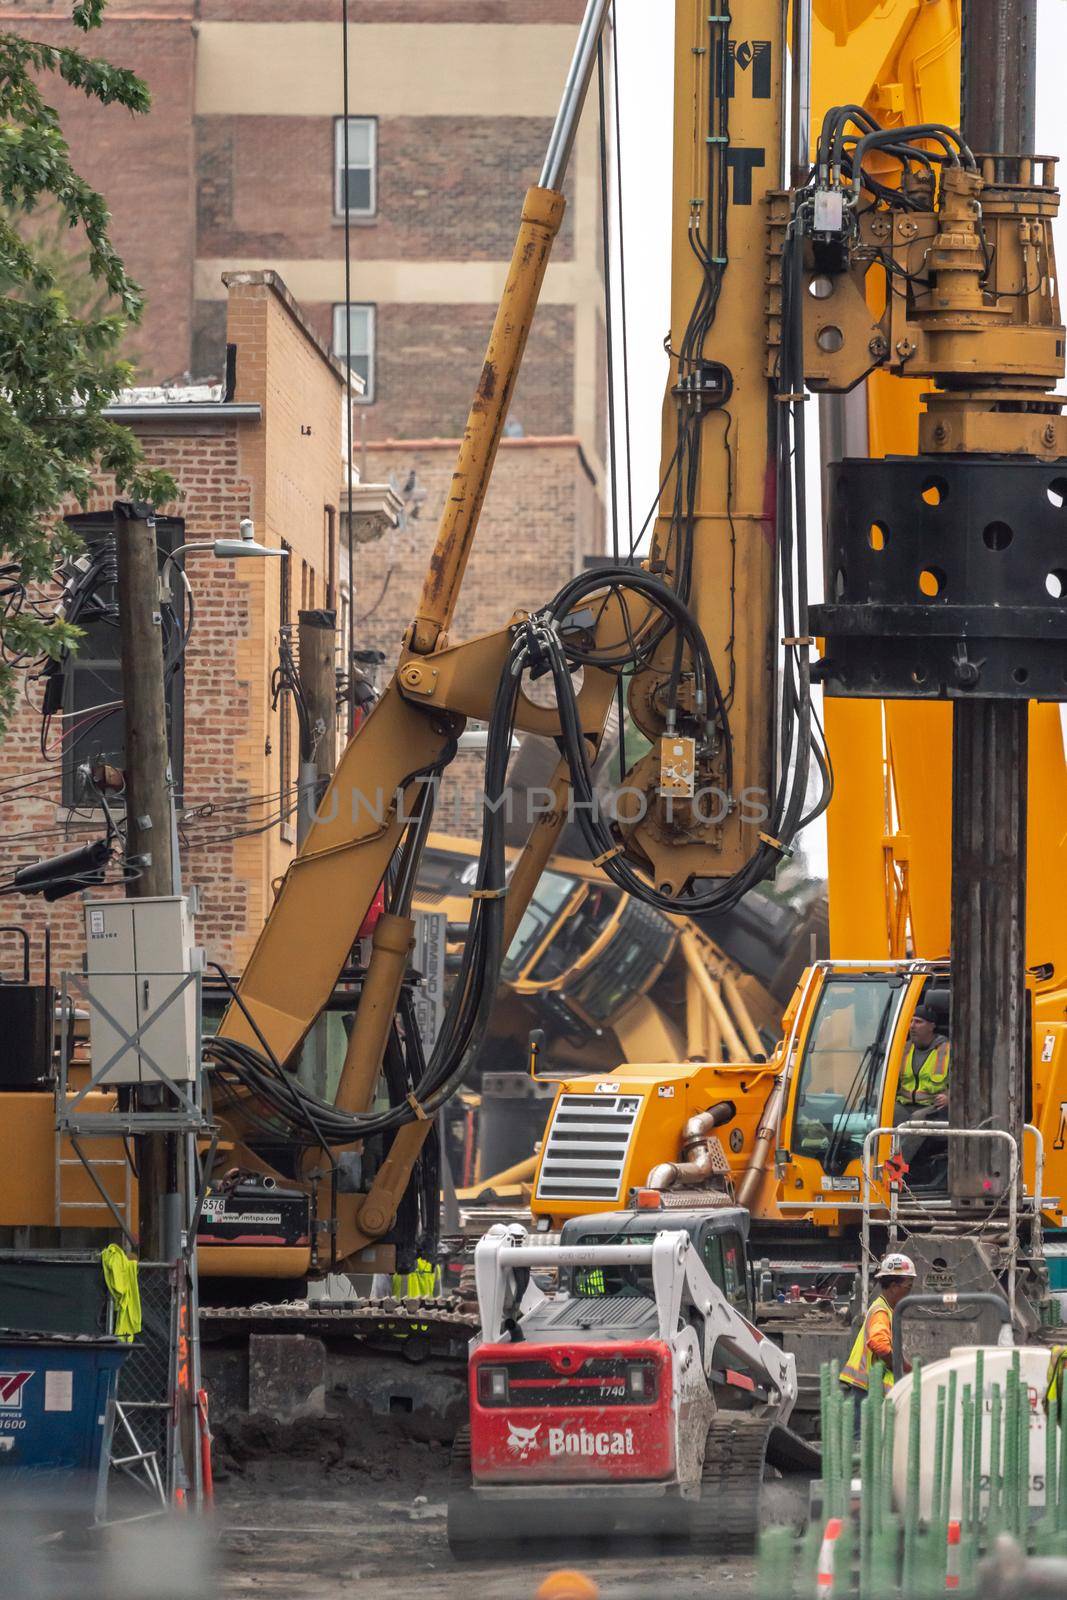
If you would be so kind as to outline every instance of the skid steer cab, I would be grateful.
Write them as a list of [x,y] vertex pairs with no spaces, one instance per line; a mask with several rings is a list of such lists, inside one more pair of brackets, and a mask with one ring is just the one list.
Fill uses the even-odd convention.
[[761,1486],[768,1476],[816,1473],[819,1454],[786,1427],[797,1395],[796,1361],[759,1332],[750,1320],[749,1275],[744,1255],[749,1215],[733,1206],[719,1211],[633,1211],[572,1218],[557,1241],[534,1241],[520,1225],[496,1225],[476,1246],[475,1267],[482,1330],[471,1345],[469,1376],[470,1423],[454,1446],[448,1520],[450,1545],[458,1557],[480,1554],[488,1541],[561,1536],[680,1534],[706,1550],[750,1547],[759,1529]]

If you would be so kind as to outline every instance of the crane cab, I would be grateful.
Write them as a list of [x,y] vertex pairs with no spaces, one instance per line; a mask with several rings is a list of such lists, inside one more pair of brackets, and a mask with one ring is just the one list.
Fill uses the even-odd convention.
[[[566,1218],[594,1211],[625,1210],[659,1164],[682,1162],[686,1130],[700,1113],[727,1106],[713,1137],[715,1181],[701,1190],[687,1187],[685,1174],[665,1197],[666,1204],[722,1204],[743,1188],[756,1226],[801,1222],[835,1232],[857,1226],[863,1202],[862,1153],[868,1134],[912,1118],[913,1110],[901,1100],[901,1078],[917,1006],[934,1012],[938,1034],[948,1035],[951,1003],[947,962],[916,961],[856,963],[825,961],[806,969],[783,1019],[783,1037],[769,1062],[625,1064],[609,1078],[575,1076],[559,1084],[543,1142],[531,1204],[533,1214],[558,1227]],[[1046,1228],[1067,1226],[1061,1202],[1067,1193],[1067,1026],[1064,994],[1039,974],[1028,978],[1032,1047],[1022,1162],[1026,1193],[1040,1192]],[[945,1185],[948,1141],[936,1139],[936,1123],[915,1156],[909,1184],[934,1191]],[[889,1135],[872,1142],[871,1202],[877,1207],[889,1198],[881,1165],[891,1152]]]

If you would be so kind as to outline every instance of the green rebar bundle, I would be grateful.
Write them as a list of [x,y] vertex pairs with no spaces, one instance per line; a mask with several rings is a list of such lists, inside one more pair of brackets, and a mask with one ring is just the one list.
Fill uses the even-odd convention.
[[972,1493],[971,1502],[972,1530],[982,1525],[981,1483],[982,1479],[982,1454],[984,1423],[985,1391],[985,1355],[983,1350],[978,1350],[976,1357],[974,1400],[975,1404],[972,1467]]
[[988,1487],[988,1501],[986,1517],[986,1529],[991,1542],[1003,1531],[1000,1498],[1002,1463],[1001,1428],[1002,1404],[1002,1392],[999,1384],[994,1383],[992,1387],[990,1417],[990,1437]]
[[[854,1408],[859,1398],[840,1384],[836,1363],[822,1371],[823,1453],[822,1513],[799,1546],[800,1594],[811,1594],[825,1522],[840,1517],[845,1529],[836,1546],[834,1595],[869,1600],[932,1600],[946,1592],[949,1524],[958,1519],[961,1539],[954,1548],[961,1596],[973,1595],[977,1566],[1000,1532],[1010,1533],[1029,1554],[1067,1556],[1067,1397],[1061,1392],[1047,1408],[1044,1471],[1044,1509],[1037,1517],[1031,1513],[1031,1396],[1022,1374],[1020,1352],[1014,1352],[1004,1381],[987,1384],[985,1354],[976,1351],[974,1383],[960,1384],[955,1369],[937,1389],[934,1426],[926,1438],[930,1472],[928,1514],[922,1515],[923,1363],[916,1361],[907,1409],[907,1445],[902,1514],[894,1506],[893,1477],[897,1407],[888,1401],[882,1366],[872,1367],[869,1390],[860,1403],[858,1470],[861,1491],[856,1515],[852,1497]],[[766,1558],[767,1600],[773,1582],[786,1597],[793,1591],[783,1584],[781,1546]],[[954,1475],[961,1488],[954,1508]]]
[[758,1546],[758,1571],[757,1590],[758,1600],[789,1600],[794,1591],[794,1536],[791,1528],[768,1528],[761,1533]]
[[914,1596],[917,1565],[920,1500],[922,1374],[922,1362],[917,1360],[913,1368],[913,1383],[910,1400],[905,1502],[902,1589],[904,1596]]

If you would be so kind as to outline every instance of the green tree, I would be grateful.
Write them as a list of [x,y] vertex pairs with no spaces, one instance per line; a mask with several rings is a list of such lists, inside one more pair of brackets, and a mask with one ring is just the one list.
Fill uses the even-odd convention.
[[[58,80],[102,104],[144,115],[151,103],[146,85],[132,72],[68,46],[59,47],[0,30],[0,558],[6,577],[0,599],[0,727],[9,716],[17,664],[45,655],[58,656],[76,644],[77,632],[43,609],[22,603],[22,587],[45,582],[78,543],[61,518],[65,500],[86,504],[99,474],[113,474],[121,493],[163,502],[178,492],[168,475],[146,470],[138,442],[129,430],[104,418],[103,411],[132,380],[132,367],[119,355],[124,333],[142,315],[143,299],[109,240],[106,202],[74,169],[57,110],[46,100],[47,84]],[[56,216],[71,233],[84,282],[75,293],[42,220]],[[100,25],[106,0],[77,0],[70,11],[73,23],[86,34]]]

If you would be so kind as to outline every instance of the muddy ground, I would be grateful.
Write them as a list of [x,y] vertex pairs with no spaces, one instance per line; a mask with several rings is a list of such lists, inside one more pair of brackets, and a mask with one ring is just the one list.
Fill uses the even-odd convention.
[[693,1558],[683,1546],[637,1544],[624,1548],[594,1544],[561,1546],[549,1551],[527,1545],[494,1552],[475,1564],[456,1563],[445,1538],[449,1449],[436,1440],[414,1438],[387,1419],[353,1416],[283,1429],[251,1420],[238,1435],[217,1440],[218,1547],[215,1590],[220,1600],[252,1596],[268,1600],[332,1600],[358,1592],[362,1600],[388,1600],[417,1595],[420,1600],[471,1599],[472,1594],[503,1600],[532,1600],[543,1576],[561,1566],[578,1567],[595,1578],[604,1599],[696,1595],[745,1600],[753,1593],[753,1560]]

